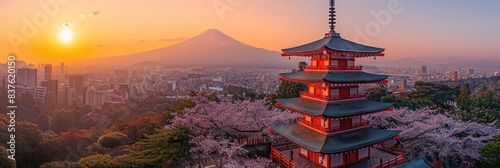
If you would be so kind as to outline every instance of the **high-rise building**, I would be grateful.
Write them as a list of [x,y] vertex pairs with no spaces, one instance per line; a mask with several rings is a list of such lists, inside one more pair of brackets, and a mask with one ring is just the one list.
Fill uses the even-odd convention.
[[45,105],[49,106],[53,106],[57,105],[58,101],[58,96],[59,96],[58,92],[59,90],[58,85],[58,81],[56,80],[45,80],[41,82],[41,86],[46,87],[46,94]]
[[33,89],[36,87],[37,83],[37,69],[23,68],[18,69],[16,80],[17,78],[17,85],[21,85],[25,87],[28,87]]
[[455,81],[459,80],[459,73],[458,72],[460,71],[453,71],[452,81]]
[[85,84],[84,75],[70,75],[69,78],[69,84],[70,88],[74,89],[75,91],[76,97],[83,97]]
[[347,166],[358,167],[379,167],[372,164],[376,163],[382,167],[390,167],[405,162],[405,150],[398,146],[393,144],[401,131],[380,129],[369,126],[367,115],[392,109],[393,103],[376,102],[366,99],[365,94],[359,93],[358,86],[368,84],[381,84],[386,83],[387,75],[370,74],[362,71],[362,67],[354,67],[355,58],[384,56],[384,49],[360,44],[344,39],[335,30],[335,11],[334,0],[331,0],[330,13],[330,31],[320,40],[299,46],[282,50],[282,56],[297,56],[310,58],[312,67],[306,67],[303,72],[280,73],[282,81],[306,83],[309,91],[301,92],[301,96],[296,98],[277,99],[277,106],[298,113],[303,117],[298,118],[298,123],[283,125],[271,125],[272,131],[284,137],[285,142],[272,143],[270,157],[275,167],[343,167]]
[[496,72],[493,73],[493,76],[500,76],[499,74],[500,74],[497,70]]
[[400,83],[399,88],[400,92],[403,92],[407,87],[407,80],[406,79],[402,79]]
[[65,68],[64,63],[61,63],[60,65],[60,69],[61,73],[60,71],[61,79],[59,80],[65,81]]
[[44,69],[44,80],[48,81],[51,80],[52,80],[52,65],[50,64],[45,64]]
[[421,69],[421,73],[423,74],[427,74],[427,66],[422,66]]
[[66,106],[72,106],[73,104],[75,92],[75,89],[68,87],[64,87],[64,92],[63,97],[62,104]]

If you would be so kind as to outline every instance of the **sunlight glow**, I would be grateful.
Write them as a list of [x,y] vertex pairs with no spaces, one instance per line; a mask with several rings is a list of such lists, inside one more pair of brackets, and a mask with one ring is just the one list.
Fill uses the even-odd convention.
[[73,38],[73,32],[69,29],[65,28],[67,29],[62,29],[59,34],[59,38],[61,41],[61,42],[65,43],[69,43]]

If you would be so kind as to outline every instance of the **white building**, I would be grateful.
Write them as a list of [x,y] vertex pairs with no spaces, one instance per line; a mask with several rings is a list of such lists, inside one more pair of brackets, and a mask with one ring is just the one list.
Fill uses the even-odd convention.
[[86,93],[86,97],[85,104],[94,107],[101,107],[105,101],[104,97],[105,93],[106,92],[100,91],[96,91],[96,90],[93,86],[89,88]]
[[45,104],[46,95],[47,93],[47,88],[45,87],[37,86],[34,90],[33,96],[35,101],[38,102],[43,105]]

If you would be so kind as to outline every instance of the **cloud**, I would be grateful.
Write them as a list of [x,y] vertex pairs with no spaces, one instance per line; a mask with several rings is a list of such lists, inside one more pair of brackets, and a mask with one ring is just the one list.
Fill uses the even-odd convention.
[[100,11],[96,11],[92,13],[87,13],[83,14],[85,13],[80,14],[80,18],[83,19],[85,19],[89,17],[94,17],[100,14]]
[[76,23],[70,22],[69,21],[62,24],[62,26],[63,28],[68,29],[74,26],[75,24]]

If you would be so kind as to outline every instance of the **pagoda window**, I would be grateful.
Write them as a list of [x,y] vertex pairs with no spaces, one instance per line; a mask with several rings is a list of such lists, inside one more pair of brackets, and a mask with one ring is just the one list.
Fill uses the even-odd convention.
[[358,93],[358,92],[357,88],[350,88],[350,94],[353,95],[357,95]]
[[352,123],[353,125],[357,124],[361,122],[360,120],[360,116],[354,116],[352,119]]
[[340,126],[340,121],[337,119],[331,119],[331,128],[341,127]]
[[347,62],[347,66],[352,67],[354,66],[354,61],[350,60],[348,61]]
[[325,87],[322,92],[322,95],[325,96],[329,96],[329,89]]
[[310,94],[314,94],[315,92],[315,88],[312,86],[309,87],[309,92]]
[[331,155],[331,163],[330,167],[334,167],[341,166],[344,164],[344,158],[342,153],[338,154],[335,154]]
[[304,148],[300,147],[300,154],[305,157],[307,158],[308,156],[308,150],[307,150]]
[[330,61],[329,60],[325,60],[324,63],[325,66],[329,66],[330,65]]
[[332,66],[338,66],[339,65],[339,61],[337,60],[332,60],[331,62]]
[[338,97],[340,94],[340,90],[338,89],[331,89],[331,96],[336,97]]
[[306,114],[305,119],[307,122],[311,122],[312,120],[311,116],[307,115]]
[[313,60],[312,62],[312,66],[315,67],[317,66],[318,62],[317,60]]
[[362,148],[358,150],[358,159],[362,159],[367,157],[369,156],[369,152],[368,147],[364,147],[366,148]]

